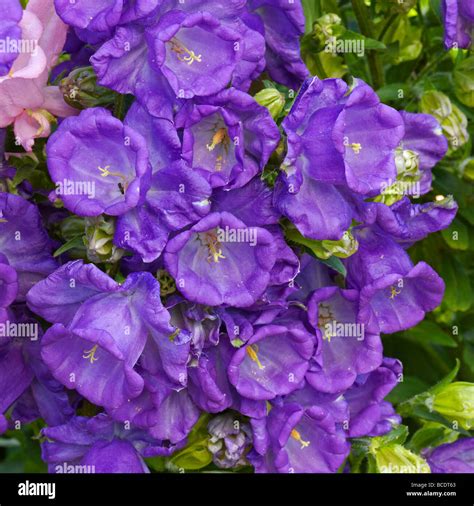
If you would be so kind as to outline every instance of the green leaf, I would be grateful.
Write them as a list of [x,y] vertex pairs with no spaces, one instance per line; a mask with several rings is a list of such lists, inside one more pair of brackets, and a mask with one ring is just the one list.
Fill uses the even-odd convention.
[[468,273],[464,266],[454,257],[450,256],[445,256],[442,260],[440,273],[446,284],[446,289],[443,303],[449,308],[454,311],[467,311],[470,307],[472,303],[472,291]]
[[54,257],[55,258],[66,252],[76,248],[80,248],[84,246],[83,240],[83,236],[81,235],[82,236],[77,236],[73,238],[68,241],[55,251],[53,255]]
[[406,83],[397,82],[385,85],[377,90],[377,94],[382,102],[398,101],[408,96],[409,88]]
[[175,467],[179,470],[184,470],[195,471],[208,466],[212,461],[212,455],[208,449],[207,443],[208,441],[208,437],[207,437],[188,446],[171,457],[170,462],[171,468]]
[[349,30],[345,30],[339,37],[340,40],[351,41],[363,41],[363,46],[365,50],[382,50],[386,49],[386,45],[378,40],[367,37],[357,32]]
[[474,55],[462,61],[459,65],[457,65],[453,73],[454,81],[454,88],[457,98],[465,105],[472,108],[474,107]]
[[429,320],[423,321],[415,327],[410,329],[405,332],[405,336],[420,342],[454,348],[458,346],[457,342],[452,336],[445,332],[443,330],[439,325],[434,322]]
[[318,260],[343,276],[346,277],[347,273],[347,271],[343,263],[339,258],[333,256],[326,260],[323,260],[318,258]]
[[337,272],[341,274],[345,277],[347,273],[346,269],[344,265],[340,259],[334,256],[324,260],[319,257],[318,255],[320,251],[320,246],[319,242],[305,237],[295,228],[291,227],[287,227],[285,231],[285,235],[288,240],[296,244],[304,246],[309,252],[313,256],[318,260]]
[[403,402],[428,389],[429,385],[425,382],[418,378],[413,376],[404,376],[402,381],[399,382],[392,392],[388,395],[386,399],[390,402],[397,404]]
[[417,453],[426,448],[432,448],[448,442],[454,442],[459,437],[459,433],[451,430],[442,425],[438,425],[433,423],[428,423],[415,433],[407,445],[407,448]]
[[442,235],[447,244],[453,249],[460,250],[467,250],[469,247],[469,231],[467,226],[459,219],[455,218],[449,228],[443,230]]

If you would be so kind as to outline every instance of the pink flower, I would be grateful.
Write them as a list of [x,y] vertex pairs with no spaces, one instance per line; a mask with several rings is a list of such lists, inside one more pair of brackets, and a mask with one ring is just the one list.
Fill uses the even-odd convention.
[[13,124],[16,138],[26,151],[31,151],[36,138],[46,137],[50,134],[51,126],[54,116],[65,117],[76,114],[79,112],[66,104],[58,87],[54,86],[48,86],[48,77],[64,46],[68,27],[60,19],[55,12],[54,0],[30,0],[20,23],[23,45],[24,51],[18,55],[8,75],[0,77],[0,129]]

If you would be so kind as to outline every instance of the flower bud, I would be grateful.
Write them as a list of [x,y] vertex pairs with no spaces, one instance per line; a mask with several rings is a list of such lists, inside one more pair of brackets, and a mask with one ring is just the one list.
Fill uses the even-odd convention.
[[312,37],[320,49],[322,49],[327,45],[328,39],[338,35],[341,31],[342,28],[341,23],[341,18],[337,14],[333,13],[329,13],[322,16],[316,20],[313,30]]
[[428,400],[429,408],[439,413],[452,422],[467,430],[474,428],[474,383],[462,382],[455,382],[448,385]]
[[441,126],[444,133],[448,140],[451,151],[454,151],[469,141],[469,134],[467,130],[468,121],[465,115],[456,105],[452,104],[448,96],[438,91],[431,90],[423,94],[421,101],[421,112],[431,114],[437,119]]
[[377,473],[392,474],[421,473],[431,473],[429,465],[423,458],[408,450],[403,446],[399,444],[393,444],[383,445],[380,438],[374,437],[369,450],[375,459]]
[[65,78],[60,81],[60,88],[66,102],[73,107],[80,109],[103,106],[113,103],[116,94],[109,89],[101,86],[97,84],[97,77],[92,67],[82,67],[74,70]]
[[330,240],[314,241],[314,245],[313,250],[319,258],[325,260],[333,256],[341,258],[347,258],[355,253],[358,249],[358,241],[355,239],[350,230],[345,232],[340,240]]
[[448,96],[441,92],[433,90],[428,90],[430,91],[425,92],[421,98],[420,106],[422,112],[428,114],[432,114],[440,122],[445,118],[449,116],[452,112],[452,104]]
[[208,447],[213,456],[214,465],[224,469],[233,468],[247,464],[244,456],[251,440],[249,426],[237,420],[229,413],[224,415],[218,415],[209,422],[208,429],[210,436]]
[[254,98],[261,105],[268,109],[273,119],[277,119],[282,112],[285,105],[285,97],[275,88],[266,88],[257,93]]
[[115,229],[115,224],[112,218],[100,216],[86,219],[86,226],[85,230],[86,234],[84,241],[87,251],[87,256],[90,261],[95,262],[107,262],[116,263],[123,255],[124,251],[113,244],[113,240]]

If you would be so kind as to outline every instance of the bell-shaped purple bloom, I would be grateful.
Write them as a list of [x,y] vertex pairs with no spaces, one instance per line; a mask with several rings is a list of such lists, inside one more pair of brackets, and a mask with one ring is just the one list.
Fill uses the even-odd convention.
[[281,325],[269,325],[259,328],[251,339],[235,353],[228,367],[228,373],[230,381],[242,396],[256,400],[270,400],[279,395],[285,395],[295,390],[302,380],[309,367],[309,361],[314,351],[314,337],[307,331],[300,326],[295,325],[288,327]]
[[204,350],[197,365],[188,369],[189,379],[188,390],[195,403],[202,409],[211,413],[218,413],[230,408],[235,410],[246,416],[260,418],[266,415],[266,407],[264,401],[249,399],[241,396],[229,380],[228,368],[236,349],[231,345],[229,337],[223,334],[218,344]]
[[367,373],[377,368],[382,363],[382,344],[379,336],[366,331],[364,323],[359,323],[357,317],[359,309],[359,293],[355,290],[344,290],[337,287],[328,287],[316,290],[308,302],[308,316],[313,327],[321,332],[322,336],[321,348],[317,350],[311,367],[306,375],[307,381],[317,390],[322,392],[333,393],[344,391],[352,385],[359,374]]
[[[42,357],[56,379],[70,389],[75,389],[93,403],[112,410],[140,395],[144,387],[144,379],[135,368],[139,362],[145,370],[159,367],[163,374],[172,384],[180,386],[186,383],[186,365],[189,353],[189,345],[178,337],[179,332],[170,325],[170,315],[160,302],[160,285],[148,272],[131,274],[123,285],[117,285],[92,266],[84,266],[78,261],[66,265],[42,283],[37,284],[28,296],[29,305],[39,314],[53,322],[61,320],[48,330],[42,340]],[[66,322],[62,319],[60,308],[68,309],[72,320]]]
[[255,467],[256,472],[303,473],[335,473],[343,463],[349,453],[350,448],[343,431],[335,422],[334,417],[325,407],[316,405],[307,407],[294,402],[271,408],[267,420],[257,421],[252,424],[254,431],[254,443],[257,435],[261,441],[267,442],[257,446],[258,450],[251,453],[248,458]]
[[297,90],[308,76],[309,72],[301,58],[300,51],[300,39],[305,30],[305,20],[303,8],[299,0],[291,2],[287,0],[248,0],[250,10],[258,14],[264,24],[264,32],[267,50],[266,51],[267,69],[272,79],[293,89]]
[[103,213],[116,216],[121,215],[139,204],[142,194],[147,188],[150,171],[148,152],[145,140],[141,135],[112,116],[108,110],[101,108],[83,110],[79,116],[66,119],[47,143],[48,167],[51,176],[56,185],[56,192],[70,211],[81,216],[97,216]]
[[442,0],[441,7],[443,15],[445,31],[444,42],[446,49],[458,48],[469,49],[472,43],[472,32],[474,25],[474,6],[470,0]]
[[[0,295],[0,307],[5,307],[13,301],[12,296],[19,300],[24,300],[26,293],[34,284],[52,272],[57,266],[52,256],[52,243],[43,227],[38,208],[21,197],[12,194],[0,193],[0,285],[3,289]],[[12,270],[16,270],[17,281]],[[14,293],[18,290],[18,294]]]
[[23,15],[23,11],[22,6],[19,0],[0,0],[0,10],[2,13],[2,18],[0,22],[0,38],[7,49],[0,52],[0,77],[5,76],[10,70],[14,62],[18,56],[18,43],[21,39],[21,29],[19,25]]
[[261,296],[268,285],[271,271],[276,259],[276,249],[271,233],[260,227],[249,227],[228,212],[210,214],[188,230],[179,234],[168,243],[165,253],[165,266],[176,281],[178,288],[185,297],[191,301],[214,306],[225,304],[237,307],[250,306]]
[[407,247],[416,242],[425,238],[430,234],[444,229],[449,227],[457,212],[458,206],[456,202],[451,198],[447,198],[443,201],[435,201],[430,203],[420,204],[412,204],[408,197],[404,197],[403,199],[389,206],[382,204],[378,205],[377,210],[377,223],[383,230],[394,238],[402,245]]
[[447,443],[428,451],[424,452],[432,473],[474,473],[474,438],[463,438],[453,443]]
[[397,359],[384,358],[382,365],[371,373],[359,376],[353,386],[345,392],[344,397],[349,406],[350,420],[348,433],[350,437],[379,436],[391,431],[392,427],[401,422],[401,418],[395,411],[392,405],[384,399],[402,379],[402,365]]
[[165,248],[170,233],[181,229],[198,221],[210,212],[210,198],[212,191],[207,181],[201,176],[190,169],[184,161],[172,163],[154,174],[144,203],[121,216],[118,220],[114,240],[115,244],[123,248],[127,248],[139,254],[145,262],[151,262],[157,259]]
[[187,13],[179,10],[171,10],[146,27],[136,23],[118,27],[113,38],[104,44],[91,59],[101,85],[111,88],[121,93],[131,93],[156,116],[171,119],[173,104],[176,100],[214,94],[222,90],[232,81],[232,77],[242,56],[242,37],[237,31],[221,22],[208,12]]
[[93,418],[76,417],[66,424],[43,429],[42,433],[47,439],[42,445],[42,459],[48,463],[50,472],[59,474],[66,473],[144,473],[150,472],[142,458],[146,457],[170,455],[176,447],[163,445],[161,441],[154,440],[144,432],[132,427],[128,428],[116,423],[106,415],[102,413]]
[[140,134],[145,139],[148,150],[149,158],[153,174],[177,161],[181,159],[181,142],[174,123],[168,119],[155,117],[150,114],[138,101],[135,101],[128,111],[124,120],[124,124]]
[[235,89],[227,89],[215,96],[186,104],[176,116],[176,126],[183,129],[183,156],[188,163],[205,177],[213,187],[235,188],[243,185],[264,168],[277,145],[280,137],[278,129],[267,109],[261,106],[251,97],[245,93]]
[[122,0],[106,0],[102,1],[78,0],[72,2],[68,0],[55,0],[55,7],[58,14],[65,23],[76,28],[85,29],[96,32],[109,32],[117,25],[121,17],[124,1]]
[[386,233],[366,227],[355,230],[355,236],[359,243],[359,250],[346,260],[348,273],[347,280],[350,286],[360,290],[360,305],[358,321],[365,324],[367,331],[377,333],[392,333],[412,327],[421,321],[426,313],[435,309],[441,303],[445,286],[443,281],[429,265],[422,261],[414,266],[407,252]]
[[373,206],[364,202],[361,195],[375,195],[396,176],[395,150],[403,136],[403,120],[398,112],[382,104],[373,90],[360,80],[350,93],[346,84],[341,79],[329,79],[322,81],[315,77],[306,81],[290,113],[284,121],[283,126],[288,138],[288,153],[282,167],[283,171],[276,183],[274,198],[275,206],[296,225],[306,238],[338,240],[351,224],[353,219],[366,223],[373,219]]
[[200,410],[193,401],[186,388],[176,389],[176,385],[168,381],[162,373],[162,365],[152,363],[156,358],[155,354],[147,350],[144,354],[143,362],[147,362],[146,367],[152,372],[142,371],[145,386],[140,395],[117,408],[109,411],[114,420],[125,422],[130,421],[138,427],[146,431],[154,438],[176,444],[185,439],[200,416]]

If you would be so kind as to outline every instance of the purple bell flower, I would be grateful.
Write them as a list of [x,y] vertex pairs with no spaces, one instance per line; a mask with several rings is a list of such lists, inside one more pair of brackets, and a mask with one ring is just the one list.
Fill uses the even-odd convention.
[[441,9],[443,14],[445,29],[444,42],[446,49],[458,48],[469,49],[472,43],[472,32],[474,25],[474,6],[470,0],[442,0]]
[[427,451],[423,452],[426,457],[432,473],[474,473],[474,438],[463,438],[453,443],[448,443]]

